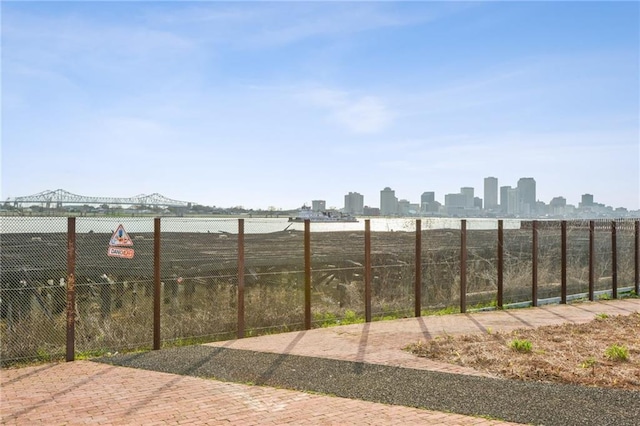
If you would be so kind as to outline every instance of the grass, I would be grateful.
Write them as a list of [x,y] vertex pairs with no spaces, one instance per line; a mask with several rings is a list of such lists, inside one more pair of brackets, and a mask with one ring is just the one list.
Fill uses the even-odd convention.
[[514,339],[509,343],[509,347],[515,351],[518,352],[525,353],[529,353],[532,351],[533,345],[531,341],[527,340],[518,339]]
[[629,357],[629,349],[624,346],[616,344],[610,345],[612,346],[607,347],[604,353],[607,358],[613,361],[628,361]]

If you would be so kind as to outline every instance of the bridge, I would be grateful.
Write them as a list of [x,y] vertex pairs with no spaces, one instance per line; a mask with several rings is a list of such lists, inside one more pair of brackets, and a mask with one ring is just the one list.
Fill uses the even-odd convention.
[[136,195],[132,197],[95,197],[79,195],[71,193],[62,189],[58,189],[53,191],[47,190],[33,195],[10,198],[6,201],[17,207],[21,204],[44,204],[49,209],[53,203],[55,207],[60,207],[71,204],[88,205],[132,205],[143,206],[166,207],[178,207],[187,208],[191,203],[183,201],[174,200],[166,197],[158,193],[154,193],[149,195],[143,194]]

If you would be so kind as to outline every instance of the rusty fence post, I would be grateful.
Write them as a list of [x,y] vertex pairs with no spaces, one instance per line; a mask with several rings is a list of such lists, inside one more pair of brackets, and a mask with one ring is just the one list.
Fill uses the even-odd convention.
[[636,296],[640,295],[640,220],[636,220],[634,226],[634,241],[635,239],[634,247],[635,257],[634,255],[635,272],[635,276],[634,281],[635,287],[634,289]]
[[310,220],[305,218],[304,225],[304,260],[305,282],[305,300],[304,313],[305,317],[304,321],[306,330],[311,329],[311,255],[310,232]]
[[611,252],[612,260],[612,298],[617,300],[618,296],[618,285],[617,262],[617,229],[616,222],[614,219],[611,224],[611,246],[612,254]]
[[532,306],[538,306],[538,221],[533,219],[532,226]]
[[504,298],[503,299],[504,291],[504,280],[503,282],[504,274],[504,223],[501,218],[498,222],[498,241],[497,254],[498,258],[497,271],[497,307],[501,309],[503,308]]
[[159,350],[161,347],[161,276],[161,264],[161,218],[154,218],[154,251],[153,255],[154,261],[154,290],[153,313],[153,350]]
[[67,279],[66,302],[66,362],[75,361],[75,274],[76,252],[76,217],[69,217],[67,223]]
[[240,339],[245,337],[245,299],[244,295],[245,287],[245,258],[244,235],[244,219],[238,219],[238,239],[237,276],[237,299],[237,338]]
[[594,272],[595,264],[595,221],[590,219],[589,224],[589,281],[588,297],[590,301],[594,301],[594,288],[595,270]]
[[561,224],[561,300],[560,304],[567,304],[567,221],[562,219]]
[[421,317],[421,299],[422,277],[422,257],[421,253],[422,243],[421,239],[422,235],[421,220],[417,218],[416,223],[416,227],[415,234],[416,232],[415,251],[415,275],[414,296],[415,300],[414,305],[414,313],[415,317]]
[[460,260],[460,309],[461,313],[466,313],[466,299],[467,275],[466,271],[467,253],[467,222],[464,218],[461,221],[461,231]]
[[365,219],[365,268],[364,275],[365,283],[365,322],[371,322],[371,286],[372,276],[371,253],[371,238],[370,219]]

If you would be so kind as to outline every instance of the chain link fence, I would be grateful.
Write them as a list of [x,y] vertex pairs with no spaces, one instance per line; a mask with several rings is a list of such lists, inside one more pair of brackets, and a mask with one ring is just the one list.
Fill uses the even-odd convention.
[[[562,233],[559,221],[540,221],[535,235],[530,223],[505,219],[501,246],[498,237],[498,220],[478,219],[462,221],[453,219],[373,219],[352,224],[308,224],[288,222],[284,219],[260,218],[161,218],[159,235],[155,233],[154,218],[78,217],[75,230],[75,303],[73,307],[75,354],[90,356],[104,353],[154,348],[157,313],[162,346],[180,345],[364,321],[368,313],[373,320],[414,316],[418,307],[422,316],[439,311],[458,312],[463,301],[469,309],[493,308],[497,305],[499,253],[501,247],[504,304],[533,303],[533,272],[536,265],[537,299],[557,298],[561,296]],[[64,357],[67,340],[67,251],[69,244],[66,217],[2,217],[1,222],[0,355],[3,363]],[[592,290],[607,298],[616,279],[618,288],[628,288],[635,285],[637,222],[618,221],[614,238],[610,221],[597,222],[592,232],[589,221],[568,221],[566,260],[567,294],[583,296]],[[121,228],[123,239],[115,252],[108,248]],[[538,245],[534,265],[534,235]],[[615,253],[617,268],[612,267]]]
[[0,359],[18,361],[36,358],[51,359],[62,356],[65,350],[66,269],[67,247],[66,218],[49,217],[27,218],[4,218],[0,219]]

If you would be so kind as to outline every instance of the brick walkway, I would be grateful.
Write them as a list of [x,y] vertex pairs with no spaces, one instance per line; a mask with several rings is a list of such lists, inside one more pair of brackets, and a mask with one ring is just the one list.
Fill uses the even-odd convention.
[[[335,397],[210,380],[113,366],[86,361],[78,361],[70,363],[50,364],[24,368],[1,370],[1,423],[6,424],[65,424],[69,425],[90,424],[250,424],[383,425],[393,424],[494,425],[507,423],[453,414],[448,414],[400,406],[393,406]],[[216,343],[211,345],[251,350],[333,358],[469,374],[469,370],[414,358],[401,350],[406,344],[440,335],[506,330],[567,322],[587,322],[598,313],[625,314],[640,311],[640,299],[627,299],[516,310],[417,318],[336,327]]]

